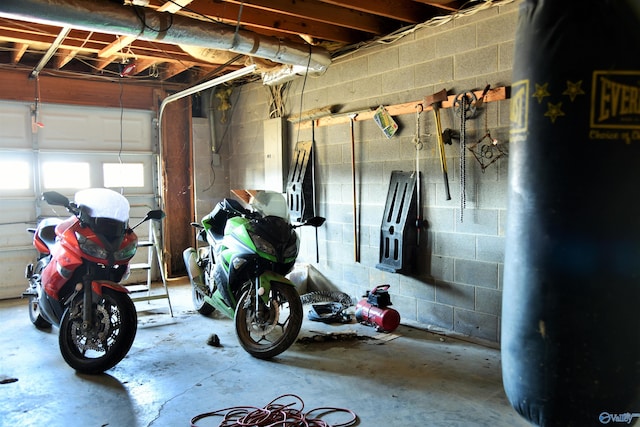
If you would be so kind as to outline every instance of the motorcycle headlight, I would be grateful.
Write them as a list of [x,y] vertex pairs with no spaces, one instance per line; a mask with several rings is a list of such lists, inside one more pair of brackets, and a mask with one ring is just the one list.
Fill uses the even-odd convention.
[[117,260],[126,260],[132,258],[135,254],[137,250],[137,242],[134,241],[123,248],[119,250],[114,253],[114,259]]
[[75,234],[80,248],[82,252],[92,257],[102,259],[107,259],[108,255],[107,250],[91,240],[80,234],[76,232]]
[[274,246],[266,240],[260,236],[252,232],[248,232],[257,250],[273,256],[277,256],[276,250]]

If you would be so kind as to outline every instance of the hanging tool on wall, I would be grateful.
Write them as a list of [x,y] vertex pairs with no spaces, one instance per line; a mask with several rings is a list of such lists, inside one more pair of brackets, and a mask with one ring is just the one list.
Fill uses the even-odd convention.
[[[484,173],[486,168],[507,154],[502,148],[498,140],[492,136],[488,128],[488,114],[485,110],[484,131],[483,136],[475,143],[470,144],[468,148],[480,165],[483,173]],[[478,107],[483,104],[484,98],[489,88],[488,84],[481,97],[475,105]]]
[[464,212],[466,205],[466,121],[474,116],[476,111],[476,106],[477,96],[472,92],[465,92],[457,95],[454,101],[454,108],[460,119],[460,205],[460,222],[463,222]]
[[448,99],[446,89],[443,90],[432,95],[425,97],[424,106],[431,106],[434,113],[436,128],[436,132],[441,165],[444,181],[446,197],[446,201],[451,199],[449,186],[448,175],[446,160],[446,155],[444,146],[444,142],[440,117],[440,107],[442,102]]
[[420,236],[422,224],[421,207],[421,180],[419,162],[419,151],[422,150],[423,146],[420,133],[420,116],[423,110],[422,104],[416,104],[415,123],[416,132],[412,141],[415,147],[416,153],[416,167],[415,174],[417,188],[416,201],[416,218],[415,222],[416,226],[416,246],[420,246]]
[[[317,216],[316,188],[315,175],[315,156],[311,156],[311,168],[312,190],[313,212],[314,216]],[[319,263],[319,255],[318,232],[318,227],[314,227],[315,231],[315,241],[316,259],[316,263]],[[311,139],[312,147],[312,152],[314,152],[315,138],[315,127],[312,122],[312,141]]]
[[355,161],[355,146],[354,123],[357,114],[349,114],[350,124],[351,151],[352,173],[352,183],[353,205],[353,230],[354,252],[354,256],[355,262],[360,262],[358,231],[357,201],[356,196],[356,184]]

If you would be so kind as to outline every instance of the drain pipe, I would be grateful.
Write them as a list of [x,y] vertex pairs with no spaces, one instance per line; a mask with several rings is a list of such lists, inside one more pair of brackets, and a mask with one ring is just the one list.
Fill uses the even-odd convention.
[[158,156],[157,167],[158,175],[157,179],[158,183],[159,197],[158,206],[164,210],[164,199],[161,195],[163,191],[164,173],[162,168],[163,152],[162,129],[162,120],[165,107],[170,103],[196,93],[219,85],[248,75],[255,71],[257,65],[253,64],[208,81],[168,96],[162,102],[159,109],[158,118]]
[[217,22],[200,20],[166,12],[159,12],[143,7],[124,6],[109,0],[0,0],[0,17],[69,27],[123,36],[131,36],[138,39],[178,45],[191,45],[232,52],[267,59],[277,63],[301,66],[313,73],[323,73],[331,63],[331,58],[327,50],[322,48],[280,40],[274,37],[264,36],[245,30]]

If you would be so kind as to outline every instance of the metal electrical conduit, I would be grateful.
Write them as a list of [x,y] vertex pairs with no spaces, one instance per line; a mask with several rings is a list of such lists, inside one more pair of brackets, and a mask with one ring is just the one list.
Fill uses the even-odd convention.
[[[196,93],[245,76],[254,72],[257,66],[253,64],[248,66],[216,78],[168,96],[162,102],[159,109],[158,118],[158,151],[159,155],[157,168],[158,172],[158,191],[162,194],[163,183],[162,158],[163,160],[162,137],[162,118],[165,107],[170,103],[185,97]],[[164,209],[162,196],[159,193],[159,208]]]
[[147,8],[136,8],[120,5],[108,0],[0,0],[0,17],[63,26],[70,26],[91,31],[111,34],[132,36],[142,40],[156,41],[178,45],[190,45],[232,52],[267,59],[282,64],[301,66],[313,73],[323,73],[331,63],[331,57],[326,49],[280,40],[274,37],[264,36],[225,24],[209,21],[204,21],[166,12],[157,12]]

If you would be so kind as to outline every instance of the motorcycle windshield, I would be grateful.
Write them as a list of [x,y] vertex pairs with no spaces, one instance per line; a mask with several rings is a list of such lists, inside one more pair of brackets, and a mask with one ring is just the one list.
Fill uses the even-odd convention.
[[283,194],[272,191],[259,191],[251,198],[250,203],[253,210],[258,212],[263,216],[276,216],[282,218],[289,223],[289,212],[285,197]]
[[129,219],[129,212],[130,206],[128,200],[123,196],[115,191],[103,188],[94,188],[79,191],[75,195],[75,202],[77,206],[82,207],[87,214],[93,218],[103,218],[112,219],[126,224]]

